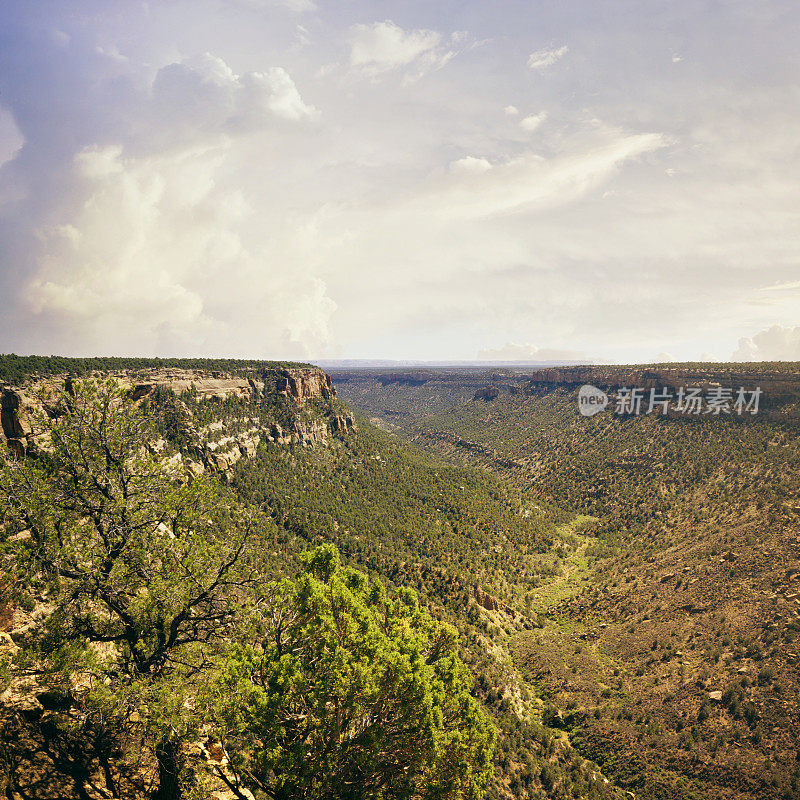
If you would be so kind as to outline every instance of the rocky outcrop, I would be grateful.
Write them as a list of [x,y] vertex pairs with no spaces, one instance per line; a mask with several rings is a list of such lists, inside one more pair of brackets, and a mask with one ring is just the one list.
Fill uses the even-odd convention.
[[[227,477],[239,459],[253,457],[261,440],[286,445],[312,446],[325,443],[332,433],[347,434],[355,428],[354,418],[331,403],[336,394],[330,378],[323,370],[313,367],[268,369],[252,376],[242,377],[225,373],[177,369],[159,369],[106,373],[94,377],[111,377],[120,382],[136,401],[151,400],[168,418],[175,440],[180,442],[178,453],[163,456],[166,467],[178,475],[196,474],[209,469]],[[70,378],[56,379],[24,389],[5,387],[0,390],[2,414],[2,437],[0,445],[4,444],[18,456],[23,457],[35,443],[35,432],[31,420],[42,407],[41,392],[50,388],[71,388]],[[252,417],[226,417],[228,410],[213,411],[218,421],[199,428],[189,407],[179,396],[187,391],[199,402],[219,403],[233,399],[241,400],[254,411]],[[166,442],[162,440],[145,445],[154,454],[161,454]],[[327,403],[303,409],[305,402],[317,398]],[[268,421],[274,414],[282,423]]]
[[496,611],[505,610],[505,605],[491,595],[476,586],[477,587],[473,587],[473,597],[479,606],[487,610]]
[[25,455],[28,445],[28,437],[33,435],[33,429],[30,418],[30,411],[34,406],[35,400],[21,389],[9,388],[3,390],[0,399],[0,424],[6,445],[18,458]]
[[483,387],[477,390],[474,395],[472,400],[479,400],[490,401],[495,399],[499,396],[500,392],[498,388],[491,386]]
[[294,368],[281,370],[276,383],[277,393],[298,399],[306,399],[316,397],[329,398],[336,395],[330,377],[323,371],[317,368]]

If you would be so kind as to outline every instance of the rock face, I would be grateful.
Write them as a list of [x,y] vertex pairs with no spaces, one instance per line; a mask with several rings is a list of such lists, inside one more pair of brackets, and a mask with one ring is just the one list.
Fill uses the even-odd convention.
[[774,402],[800,396],[800,373],[772,371],[739,364],[732,364],[721,367],[713,365],[690,368],[681,366],[633,367],[622,367],[586,366],[542,369],[531,372],[528,390],[534,392],[549,391],[558,386],[573,388],[583,384],[591,384],[607,391],[612,391],[620,387],[640,387],[644,389],[666,389],[675,391],[681,387],[694,386],[706,389],[716,386],[742,387],[751,392],[757,387],[761,388],[764,394],[763,400]]
[[[223,373],[192,370],[162,369],[109,373],[97,377],[111,377],[127,388],[133,400],[142,401],[150,397],[168,412],[173,425],[183,443],[179,452],[164,458],[165,467],[178,474],[196,474],[210,468],[224,477],[230,476],[232,467],[242,458],[253,457],[261,440],[284,445],[297,444],[304,446],[324,444],[332,433],[347,434],[356,428],[354,418],[331,403],[336,393],[329,376],[319,368],[304,367],[265,371],[260,375],[244,377]],[[23,457],[35,444],[35,434],[31,421],[33,413],[43,406],[37,395],[42,388],[64,386],[69,392],[71,383],[69,378],[25,388],[3,387],[0,391],[2,414],[2,437],[0,441],[19,457]],[[189,391],[196,401],[216,404],[214,415],[221,418],[209,425],[198,427],[190,409],[179,395]],[[232,399],[243,401],[244,407],[252,409],[252,416],[224,416],[230,413],[222,403]],[[152,453],[159,454],[167,443],[162,440],[146,445]],[[321,407],[313,406],[301,411],[306,402],[316,398],[326,401]],[[269,416],[278,411],[281,422],[269,421]],[[166,397],[158,389],[168,389],[171,393]]]
[[316,397],[329,398],[336,395],[330,377],[320,369],[311,368],[282,369],[277,380],[277,392],[298,399],[304,399]]
[[5,443],[16,457],[23,457],[35,438],[35,433],[31,417],[31,412],[37,405],[35,398],[29,393],[17,388],[4,388],[0,396],[0,425]]

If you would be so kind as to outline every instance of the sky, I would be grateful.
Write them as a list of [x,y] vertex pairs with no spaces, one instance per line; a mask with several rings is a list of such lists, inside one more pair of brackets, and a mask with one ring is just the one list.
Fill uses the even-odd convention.
[[146,3],[115,0],[8,0],[0,5],[0,352],[77,355],[197,356],[300,359],[543,360],[800,360],[800,5],[794,0],[368,0],[152,0]]

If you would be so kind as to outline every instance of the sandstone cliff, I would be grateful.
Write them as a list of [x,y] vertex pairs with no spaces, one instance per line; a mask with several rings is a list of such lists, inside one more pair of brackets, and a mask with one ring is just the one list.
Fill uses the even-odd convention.
[[[167,467],[177,472],[194,473],[210,469],[226,477],[241,458],[253,457],[261,440],[286,445],[312,446],[326,443],[332,433],[346,434],[355,427],[353,416],[336,398],[336,393],[329,376],[319,368],[299,367],[265,370],[247,375],[180,369],[159,369],[98,373],[92,377],[116,379],[137,402],[146,403],[168,417],[171,436],[148,444],[152,452],[163,455]],[[0,388],[1,430],[0,446],[6,445],[18,458],[37,448],[35,418],[43,407],[42,394],[53,387],[70,389],[71,379],[65,375],[23,387],[7,386]]]

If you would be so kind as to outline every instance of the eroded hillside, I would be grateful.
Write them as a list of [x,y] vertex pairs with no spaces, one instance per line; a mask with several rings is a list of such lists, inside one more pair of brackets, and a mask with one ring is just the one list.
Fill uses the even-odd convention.
[[[455,462],[473,464],[502,475],[521,491],[597,518],[590,537],[576,536],[565,556],[561,572],[542,582],[522,582],[546,621],[543,629],[514,636],[515,665],[553,699],[545,718],[565,732],[584,755],[594,759],[638,797],[775,798],[798,796],[798,674],[796,637],[800,629],[800,462],[797,365],[699,365],[671,368],[577,368],[533,373],[351,374],[336,376],[344,396],[378,423]],[[675,391],[682,386],[762,389],[758,414],[615,414],[613,402],[622,387]],[[586,382],[606,390],[613,400],[607,411],[588,418],[578,413],[577,389]]]

